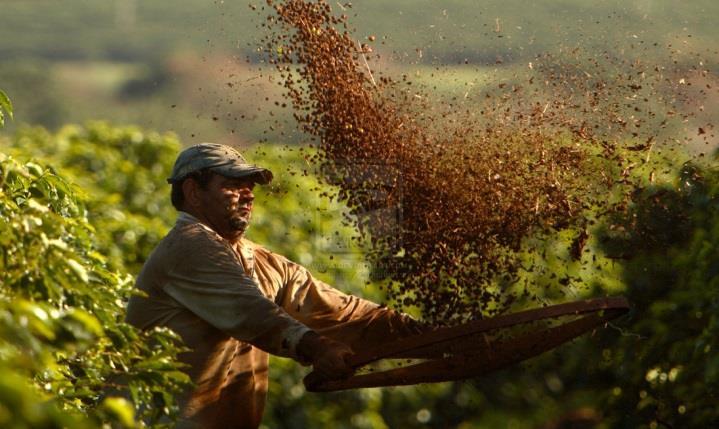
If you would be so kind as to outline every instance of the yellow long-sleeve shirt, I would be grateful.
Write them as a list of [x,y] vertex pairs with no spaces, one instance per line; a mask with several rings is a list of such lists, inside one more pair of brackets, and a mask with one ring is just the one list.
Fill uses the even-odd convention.
[[261,422],[268,386],[268,353],[298,359],[295,348],[301,337],[310,330],[345,343],[354,349],[418,332],[418,325],[409,317],[365,300],[341,292],[316,279],[303,267],[246,240],[242,240],[234,245],[189,214],[181,212],[174,227],[152,253],[137,279],[137,287],[146,293],[147,297],[133,296],[128,305],[127,321],[141,329],[166,326],[178,333],[192,351],[182,355],[181,360],[189,365],[188,373],[197,387],[179,400],[183,409],[183,420],[179,427],[222,428],[257,428]]

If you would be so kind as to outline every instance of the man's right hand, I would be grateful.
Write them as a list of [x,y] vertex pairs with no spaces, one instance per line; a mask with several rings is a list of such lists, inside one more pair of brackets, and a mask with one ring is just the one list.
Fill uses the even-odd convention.
[[346,378],[352,375],[354,371],[348,364],[348,358],[354,354],[351,348],[345,344],[320,335],[311,330],[302,337],[297,347],[297,352],[299,356],[311,363],[315,372],[325,379],[337,379]]

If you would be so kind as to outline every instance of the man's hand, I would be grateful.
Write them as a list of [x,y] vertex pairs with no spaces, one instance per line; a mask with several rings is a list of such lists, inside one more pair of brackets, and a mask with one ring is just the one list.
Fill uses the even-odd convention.
[[325,379],[337,379],[346,378],[352,375],[353,370],[347,363],[348,359],[353,353],[350,347],[342,343],[319,335],[311,330],[302,337],[297,347],[297,352],[300,357],[309,361],[312,365],[315,372]]

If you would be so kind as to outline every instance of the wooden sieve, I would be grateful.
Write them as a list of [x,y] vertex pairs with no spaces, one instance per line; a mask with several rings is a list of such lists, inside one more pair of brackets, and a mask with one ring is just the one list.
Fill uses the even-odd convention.
[[[336,380],[326,380],[313,371],[303,380],[307,390],[314,392],[325,392],[358,388],[407,385],[458,380],[480,376],[512,365],[543,353],[598,327],[628,312],[630,307],[625,297],[606,297],[559,304],[470,322],[457,326],[440,328],[417,335],[394,341],[363,351],[352,356],[349,364],[356,369],[384,359],[425,358],[423,362],[383,371],[355,375],[349,378]],[[573,316],[573,320],[551,327],[532,331],[510,338],[488,339],[487,334],[534,322]]]

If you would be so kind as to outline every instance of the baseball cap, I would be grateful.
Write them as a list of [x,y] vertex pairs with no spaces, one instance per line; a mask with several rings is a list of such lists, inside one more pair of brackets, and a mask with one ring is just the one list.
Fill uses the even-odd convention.
[[193,172],[208,168],[212,171],[225,177],[238,178],[251,178],[258,184],[268,184],[273,178],[271,171],[255,165],[249,164],[243,156],[235,149],[229,146],[215,143],[201,143],[185,149],[179,154],[172,171],[171,176],[167,179],[168,183],[180,182]]

